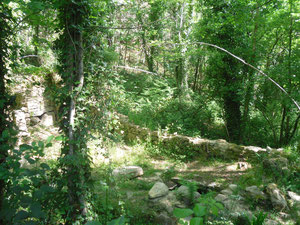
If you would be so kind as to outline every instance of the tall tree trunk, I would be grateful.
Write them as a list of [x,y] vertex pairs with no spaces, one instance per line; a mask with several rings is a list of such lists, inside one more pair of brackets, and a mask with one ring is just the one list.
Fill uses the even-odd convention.
[[[229,140],[238,143],[240,142],[241,128],[241,108],[240,110],[241,104],[240,97],[236,89],[239,84],[239,81],[235,74],[236,71],[230,71],[224,70],[222,75],[225,80],[225,84],[226,88],[224,91],[223,96],[225,114],[225,118],[227,129],[229,136]],[[224,56],[223,61],[226,64],[232,68],[233,68],[236,62],[232,61],[234,60],[228,56]]]
[[183,36],[185,20],[185,4],[184,2],[178,4],[179,17],[175,10],[174,13],[174,19],[176,22],[176,26],[174,31],[175,35],[174,36],[174,40],[179,43],[179,45],[174,47],[178,49],[177,50],[179,56],[177,60],[176,59],[175,74],[176,81],[177,83],[178,95],[181,100],[189,99],[190,97],[188,93],[188,74],[186,70],[187,65],[186,52],[187,51],[186,46],[182,46],[183,40]]
[[[242,132],[241,138],[244,139],[245,137],[245,131],[247,124],[249,120],[249,112],[250,102],[253,95],[254,85],[254,77],[255,71],[251,69],[247,66],[246,71],[247,71],[248,79],[244,103],[244,108],[242,122],[241,134]],[[259,12],[260,6],[257,6],[255,13],[254,20],[255,23],[254,26],[252,34],[252,53],[251,55],[250,64],[255,66],[256,56],[256,45],[257,39],[256,41],[258,28],[259,23],[258,22]]]
[[62,75],[69,92],[65,99],[65,104],[68,108],[68,119],[60,124],[69,140],[64,145],[64,152],[66,159],[71,161],[65,166],[67,167],[68,191],[70,207],[67,224],[73,224],[79,215],[85,216],[86,214],[85,191],[83,186],[85,179],[82,170],[86,168],[80,168],[81,162],[73,163],[79,159],[83,160],[81,149],[82,145],[82,139],[85,137],[80,137],[80,127],[74,123],[77,116],[77,99],[81,92],[84,83],[83,60],[83,40],[82,36],[84,19],[86,15],[84,15],[84,2],[81,0],[71,0],[66,3],[62,9],[62,22],[64,30],[62,39],[63,41],[63,56],[62,61],[64,70],[63,70]]
[[[7,70],[5,63],[6,62],[5,57],[7,56],[8,48],[7,43],[7,39],[10,34],[10,28],[7,21],[11,18],[11,12],[8,8],[4,3],[0,2],[0,139],[1,137],[0,146],[0,167],[3,167],[6,161],[7,156],[11,146],[10,145],[11,139],[13,138],[11,135],[11,127],[12,123],[9,122],[8,119],[7,109],[10,104],[8,94],[6,90],[5,83],[5,78]],[[0,211],[4,210],[3,209],[3,203],[5,196],[6,183],[5,178],[0,178]],[[0,217],[0,224],[4,224],[4,221]]]

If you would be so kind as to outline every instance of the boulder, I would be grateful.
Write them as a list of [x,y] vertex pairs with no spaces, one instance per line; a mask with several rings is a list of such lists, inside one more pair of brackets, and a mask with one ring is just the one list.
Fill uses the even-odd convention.
[[[184,185],[183,185],[181,186],[177,189],[176,194],[179,200],[181,200],[186,204],[188,205],[192,203],[192,199],[189,198],[191,198],[191,194],[189,189],[190,188]],[[199,193],[195,191],[193,194],[193,200],[195,201],[201,196],[200,193]]]
[[263,167],[267,170],[271,172],[275,175],[280,176],[286,173],[286,172],[288,165],[288,160],[286,158],[282,157],[278,156],[280,157],[272,158],[268,158],[263,161]]
[[229,189],[225,189],[221,191],[221,193],[228,196],[233,194],[232,190]]
[[264,192],[261,191],[258,187],[254,185],[254,186],[247,187],[245,190],[252,198],[257,199],[266,199],[266,197],[264,193]]
[[223,194],[218,194],[215,198],[215,200],[222,203],[228,199],[228,196]]
[[289,191],[288,190],[288,195],[292,201],[299,203],[300,203],[300,195],[297,194],[293,192]]
[[[172,215],[174,208],[174,207],[178,207],[178,205],[180,206],[180,202],[176,199],[176,194],[175,196],[174,192],[168,192],[168,194],[164,196],[156,198],[150,199],[150,206],[156,210],[160,212],[164,211],[170,215]],[[184,209],[186,206],[183,207]],[[181,207],[179,207],[180,209]]]
[[176,223],[176,219],[172,218],[165,213],[161,213],[159,214],[156,216],[155,216],[154,220],[155,224],[160,225],[175,225]]
[[279,209],[277,210],[282,210],[286,208],[287,208],[287,202],[284,196],[277,187],[276,184],[272,183],[267,185],[267,192],[270,198],[272,204],[274,208]]
[[130,179],[132,179],[143,175],[143,169],[141,167],[137,166],[127,166],[123,167],[114,169],[112,173],[114,177]]
[[229,189],[233,192],[237,191],[238,190],[238,186],[235,184],[231,184],[228,186],[228,190]]
[[168,185],[167,187],[164,183],[160,182],[156,182],[152,188],[150,190],[148,194],[150,199],[152,199],[162,197],[167,195],[169,191]]

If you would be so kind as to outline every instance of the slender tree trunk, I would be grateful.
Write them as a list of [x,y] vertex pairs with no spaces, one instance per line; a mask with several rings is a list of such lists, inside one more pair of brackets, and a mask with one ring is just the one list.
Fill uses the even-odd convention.
[[[9,128],[9,125],[7,119],[8,116],[6,110],[8,106],[8,102],[6,89],[5,84],[5,77],[7,70],[5,64],[5,56],[7,53],[7,41],[6,39],[9,35],[8,30],[9,28],[6,20],[9,13],[7,13],[9,9],[5,7],[5,5],[0,2],[0,137],[2,137],[2,141],[0,143],[0,166],[2,167],[6,161],[8,154],[9,147],[8,146],[8,139],[3,135],[5,130]],[[5,192],[5,179],[0,179],[0,211],[2,211]],[[0,224],[4,224],[4,221],[0,217]]]
[[[249,70],[249,66],[246,69],[248,75],[248,79],[244,103],[244,108],[242,122],[242,127],[241,131],[242,133],[241,138],[244,139],[245,137],[245,129],[249,120],[249,108],[251,99],[253,95],[254,85],[254,77],[255,71],[253,70]],[[250,64],[255,66],[256,56],[256,41],[257,43],[256,37],[257,39],[258,23],[259,11],[260,7],[258,6],[257,6],[254,19],[255,23],[254,28],[252,34],[252,53],[250,61]]]
[[83,60],[83,39],[82,37],[84,16],[84,2],[80,0],[72,1],[67,2],[61,12],[63,15],[62,22],[64,30],[63,37],[63,53],[64,55],[62,59],[64,71],[63,71],[62,76],[68,88],[69,92],[65,102],[68,108],[68,119],[61,124],[62,127],[69,141],[65,144],[65,149],[64,153],[66,157],[66,160],[72,160],[65,166],[67,167],[68,191],[70,207],[68,218],[67,224],[73,224],[79,215],[86,216],[86,209],[84,183],[85,179],[81,170],[86,169],[80,167],[82,162],[74,163],[77,159],[83,160],[81,149],[82,145],[82,139],[85,137],[80,137],[80,127],[74,123],[77,116],[77,99],[81,92],[84,83]]

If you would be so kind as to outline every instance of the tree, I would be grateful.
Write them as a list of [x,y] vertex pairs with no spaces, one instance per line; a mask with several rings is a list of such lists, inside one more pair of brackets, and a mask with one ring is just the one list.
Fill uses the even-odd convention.
[[[224,118],[229,140],[236,142],[240,142],[242,130],[241,124],[242,122],[242,115],[241,111],[242,103],[242,75],[244,72],[243,68],[240,63],[231,56],[227,54],[218,52],[214,52],[212,57],[208,60],[207,73],[210,86],[214,91],[214,97],[221,98],[224,111]],[[208,42],[213,43],[237,55],[245,55],[242,49],[248,48],[247,43],[249,42],[246,33],[247,28],[246,24],[247,18],[247,8],[243,1],[237,1],[229,3],[222,0],[217,1],[205,1],[206,10],[203,10],[203,20],[199,23],[202,34],[202,38]]]
[[62,2],[58,2],[59,14],[59,20],[62,31],[58,44],[60,51],[60,58],[61,66],[60,70],[61,76],[65,85],[61,93],[60,99],[61,103],[61,119],[60,126],[66,137],[62,153],[64,156],[63,163],[65,166],[65,175],[68,181],[67,184],[69,197],[70,207],[67,220],[67,224],[71,224],[78,219],[78,216],[85,216],[87,212],[85,195],[84,182],[88,179],[89,163],[86,151],[87,149],[83,131],[84,129],[78,117],[78,102],[84,83],[84,65],[83,61],[84,57],[83,40],[83,36],[89,11],[88,8],[88,2],[83,0],[77,0],[75,1],[67,0]]
[[[7,155],[8,157],[8,152],[11,148],[13,133],[12,124],[9,120],[8,109],[11,104],[10,97],[6,90],[6,85],[7,77],[6,79],[7,71],[7,67],[6,69],[7,64],[8,50],[8,38],[10,35],[10,31],[11,29],[9,25],[9,21],[12,20],[11,10],[9,8],[6,1],[1,1],[0,4],[0,125],[1,123],[0,130],[0,164],[1,170],[9,169],[3,167],[6,161]],[[4,210],[2,206],[4,198],[6,183],[6,177],[2,174],[0,178],[0,211]],[[0,218],[0,224],[3,224],[2,218]]]

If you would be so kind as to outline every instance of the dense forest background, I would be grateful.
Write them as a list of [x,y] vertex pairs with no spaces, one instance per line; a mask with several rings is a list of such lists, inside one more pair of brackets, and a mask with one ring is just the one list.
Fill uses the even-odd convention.
[[[110,220],[117,218],[113,223],[122,224],[119,216],[127,214],[120,210],[104,208],[109,204],[93,198],[93,157],[89,143],[98,138],[102,147],[120,141],[122,135],[117,130],[119,114],[126,115],[132,123],[165,134],[177,134],[196,138],[223,139],[235,144],[268,148],[280,148],[292,155],[293,163],[299,162],[300,140],[299,126],[300,120],[300,77],[299,0],[259,0],[253,1],[243,0],[38,0],[0,0],[0,164],[0,224],[82,224],[94,220],[87,224],[106,224]],[[45,95],[55,106],[56,124],[59,128],[59,135],[43,140],[24,139],[20,136],[13,113],[25,101],[16,91],[22,85],[29,89],[40,84],[45,85]],[[299,166],[294,166],[287,183],[282,183],[286,190],[299,191]],[[44,160],[44,150],[52,146],[54,142],[61,142],[60,153],[55,163]],[[19,162],[25,158],[31,166],[25,167]],[[106,215],[106,219],[100,220],[101,215]],[[105,180],[110,174],[106,171]]]

